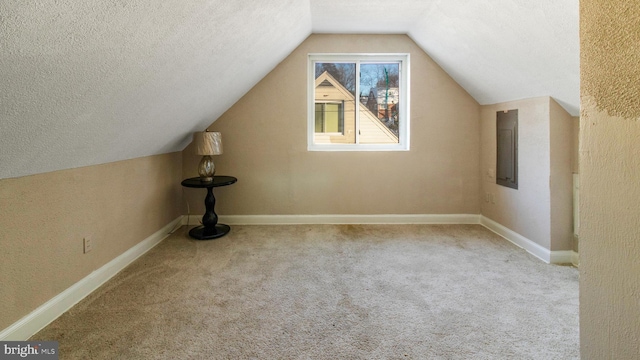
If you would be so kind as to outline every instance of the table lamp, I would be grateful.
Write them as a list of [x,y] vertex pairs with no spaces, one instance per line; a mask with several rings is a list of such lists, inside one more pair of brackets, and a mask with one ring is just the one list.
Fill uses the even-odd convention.
[[211,155],[219,155],[223,153],[222,141],[220,132],[211,132],[207,131],[205,132],[196,132],[193,136],[193,140],[195,147],[195,151],[197,155],[201,155],[203,156],[198,166],[198,172],[200,176],[200,180],[203,182],[212,182],[215,171],[215,166]]

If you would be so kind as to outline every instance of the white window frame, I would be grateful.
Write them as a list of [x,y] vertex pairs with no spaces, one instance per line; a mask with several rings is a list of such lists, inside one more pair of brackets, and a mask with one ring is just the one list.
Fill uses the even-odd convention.
[[[307,107],[308,111],[307,134],[308,151],[410,151],[410,143],[410,55],[406,53],[330,53],[309,53],[308,58],[308,96]],[[400,62],[399,75],[400,79],[399,96],[400,101],[397,105],[399,110],[398,136],[399,142],[395,144],[314,144],[315,124],[315,62],[356,62],[356,69],[357,79],[359,79],[360,63],[381,62]],[[359,100],[360,84],[356,80],[356,129],[359,129],[359,112],[357,108],[361,105]]]

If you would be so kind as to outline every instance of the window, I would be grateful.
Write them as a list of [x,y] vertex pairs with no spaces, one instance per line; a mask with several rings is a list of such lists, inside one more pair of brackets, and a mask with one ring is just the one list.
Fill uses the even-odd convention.
[[497,120],[496,124],[497,134],[497,160],[496,183],[514,189],[518,189],[518,153],[517,149],[518,139],[518,109],[501,112],[497,112]]
[[409,54],[309,54],[308,122],[308,149],[314,151],[409,150]]
[[344,120],[343,103],[331,103],[315,102],[315,133],[335,133],[342,136],[344,132]]

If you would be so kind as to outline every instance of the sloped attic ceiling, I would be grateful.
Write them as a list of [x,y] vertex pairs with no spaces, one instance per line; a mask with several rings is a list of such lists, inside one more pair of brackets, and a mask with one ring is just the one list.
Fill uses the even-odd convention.
[[457,82],[482,105],[540,96],[551,96],[575,117],[579,114],[579,0],[429,0],[371,1],[311,0],[313,33],[406,33]]
[[398,0],[393,2],[377,0],[252,0],[81,1],[70,0],[44,1],[4,0],[0,7],[0,179],[128,159],[182,150],[190,141],[192,132],[205,129],[283,59],[312,32],[325,33],[407,33],[481,104],[486,104],[539,96],[552,96],[575,116],[578,112],[579,98],[578,0],[477,0]]

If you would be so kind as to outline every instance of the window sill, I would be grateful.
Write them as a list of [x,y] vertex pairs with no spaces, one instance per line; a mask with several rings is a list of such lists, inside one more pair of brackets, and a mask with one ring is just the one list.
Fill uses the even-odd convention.
[[410,150],[408,145],[400,144],[309,144],[307,150],[310,151],[357,151],[408,151]]

